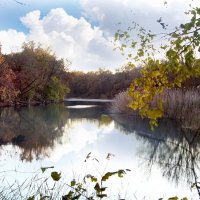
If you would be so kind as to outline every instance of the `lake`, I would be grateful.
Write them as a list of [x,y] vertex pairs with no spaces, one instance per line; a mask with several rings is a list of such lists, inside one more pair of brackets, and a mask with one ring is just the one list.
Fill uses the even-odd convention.
[[[200,161],[200,131],[183,127],[181,123],[176,123],[171,120],[163,120],[159,122],[159,126],[153,132],[150,128],[148,121],[135,116],[128,116],[121,114],[115,114],[109,111],[108,107],[108,103],[92,101],[84,102],[72,100],[61,104],[52,104],[33,107],[11,108],[0,108],[0,179],[1,183],[0,194],[6,193],[9,199],[8,189],[18,185],[18,188],[22,188],[23,183],[30,181],[41,173],[41,176],[49,176],[51,171],[56,171],[61,172],[63,178],[67,181],[74,179],[80,179],[87,174],[91,174],[98,177],[104,172],[112,172],[121,169],[128,169],[122,179],[116,176],[110,177],[105,184],[108,188],[108,199],[136,199],[155,200],[161,198],[166,198],[177,196],[181,198],[186,196],[191,199],[199,199],[198,192],[198,187],[191,188],[194,182],[198,182]],[[25,197],[17,191],[12,190],[15,197],[11,199],[25,199]],[[41,167],[54,167],[47,170],[42,174]],[[20,192],[28,190],[28,186]],[[86,156],[91,157],[85,162]],[[30,190],[26,197],[32,194]],[[109,152],[110,159],[106,159]]]

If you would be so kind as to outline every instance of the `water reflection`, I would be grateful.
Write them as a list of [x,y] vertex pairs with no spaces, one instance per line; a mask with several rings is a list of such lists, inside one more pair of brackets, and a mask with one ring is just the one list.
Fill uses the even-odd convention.
[[[113,116],[116,122],[116,126],[120,129],[127,134],[132,134],[134,130],[138,140],[142,141],[142,146],[138,149],[138,153],[141,158],[146,161],[144,163],[151,174],[151,170],[155,164],[159,167],[162,171],[163,176],[169,180],[173,181],[177,184],[185,181],[189,184],[189,188],[194,183],[198,184],[199,182],[200,152],[200,130],[195,128],[185,128],[185,124],[190,122],[187,121],[176,123],[173,121],[167,120],[163,120],[159,122],[160,126],[153,131],[149,128],[149,122],[145,119],[143,120],[137,117],[132,117],[132,118],[125,116]],[[193,186],[196,187],[200,198],[200,189],[197,184]]]
[[76,106],[75,107],[71,106],[70,108],[63,104],[52,104],[47,106],[41,106],[16,109],[14,108],[6,108],[0,109],[0,146],[1,148],[7,145],[11,144],[20,148],[21,152],[20,156],[21,160],[31,161],[34,159],[38,160],[49,156],[57,144],[61,144],[62,140],[63,134],[68,134],[70,127],[85,120],[89,121],[91,123],[98,123],[98,127],[101,127],[103,125],[108,125],[111,121],[109,117],[103,117],[102,113],[106,113],[105,107],[99,106],[92,106],[82,107],[78,110]]
[[[87,134],[97,128],[110,127],[128,136],[133,135],[138,144],[137,149],[137,155],[150,174],[154,166],[159,167],[163,176],[169,180],[177,183],[186,182],[190,185],[195,182],[198,182],[200,155],[200,131],[197,127],[192,129],[185,126],[186,123],[175,123],[174,121],[166,120],[160,121],[159,126],[152,132],[149,126],[148,120],[143,120],[137,117],[131,117],[124,115],[110,115],[106,108],[101,105],[81,107],[79,108],[62,104],[50,104],[52,105],[16,109],[12,108],[8,108],[0,109],[0,152],[2,155],[5,146],[11,145],[20,149],[20,159],[27,161],[42,159],[51,156],[52,152],[56,153],[55,157],[59,156],[55,148],[65,142],[65,149],[62,148],[59,150],[62,154],[63,151],[67,152],[67,148],[73,145],[80,149],[84,145],[80,142],[85,139],[85,145],[87,145],[89,140],[98,140],[94,134]],[[86,123],[87,132],[81,129],[80,132],[74,132],[71,130],[77,126],[82,123]],[[73,144],[72,136],[77,143]],[[67,142],[62,139],[67,137]],[[92,135],[93,139],[87,138]],[[197,191],[200,188],[196,187]]]
[[49,155],[49,151],[53,149],[56,143],[62,142],[61,138],[64,132],[63,127],[67,123],[68,117],[68,113],[63,105],[53,105],[53,104],[49,106],[44,106],[24,108],[19,109],[9,108],[5,108],[0,110],[0,143],[1,147],[6,145],[11,144],[20,148],[21,152],[20,156],[21,160],[32,161],[32,159],[39,159]]

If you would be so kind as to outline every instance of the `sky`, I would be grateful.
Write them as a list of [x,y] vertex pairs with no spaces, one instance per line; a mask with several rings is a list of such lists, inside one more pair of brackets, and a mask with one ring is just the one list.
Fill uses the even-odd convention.
[[[115,32],[119,29],[124,29],[130,25],[134,21],[147,29],[149,29],[156,33],[163,32],[162,28],[156,21],[161,17],[166,24],[169,24],[168,31],[173,30],[173,27],[187,20],[187,16],[183,13],[189,9],[190,0],[167,0],[167,5],[164,4],[165,0],[102,0],[17,0],[0,0],[0,42],[2,45],[2,52],[6,54],[8,53],[20,51],[21,47],[24,42],[33,41],[39,43],[45,47],[50,47],[57,57],[69,60],[71,63],[70,70],[76,70],[89,71],[103,68],[113,70],[119,68],[127,62],[126,57],[121,55],[119,51],[114,51],[113,41]],[[200,0],[192,0],[194,5],[200,6]]]

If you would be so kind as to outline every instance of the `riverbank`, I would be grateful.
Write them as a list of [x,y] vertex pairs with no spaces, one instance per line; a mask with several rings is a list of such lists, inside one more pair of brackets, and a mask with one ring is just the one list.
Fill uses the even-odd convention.
[[[172,90],[165,91],[162,96],[163,104],[164,111],[163,118],[167,118],[182,122],[188,122],[183,126],[186,128],[191,128],[200,129],[198,121],[200,120],[200,91],[196,89],[190,89],[186,90],[180,89],[170,89]],[[116,96],[113,103],[112,104],[111,108],[111,112],[116,113],[121,113],[129,115],[138,115],[139,117],[139,112],[132,109],[128,107],[128,106],[132,99],[128,96],[127,92],[122,92]],[[151,104],[156,105],[156,98],[153,103]]]
[[8,103],[8,102],[6,103],[0,102],[0,108],[3,107],[19,107],[34,106],[43,105],[47,105],[51,103],[60,103],[64,102],[64,98],[63,100],[56,100],[40,101],[30,101],[32,102],[22,101],[12,102]]

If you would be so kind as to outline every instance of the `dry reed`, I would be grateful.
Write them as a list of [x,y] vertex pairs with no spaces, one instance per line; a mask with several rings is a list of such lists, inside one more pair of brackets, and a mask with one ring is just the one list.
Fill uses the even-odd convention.
[[[191,119],[195,122],[199,120],[200,118],[200,93],[198,89],[191,89],[172,89],[165,91],[162,95],[164,111],[164,117],[169,118],[182,120],[187,119]],[[122,92],[117,95],[116,96],[113,103],[112,104],[111,109],[113,112],[120,113],[132,114],[136,114],[136,112],[135,112],[128,107],[128,105],[131,101],[131,97],[128,96],[127,92]],[[152,105],[156,104],[156,102],[157,98],[155,98]]]

